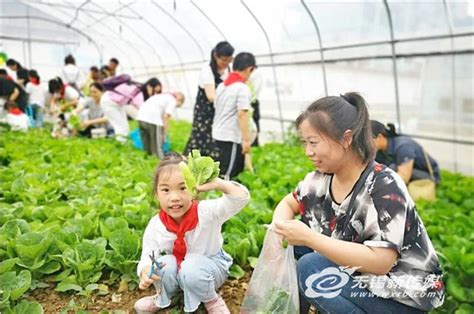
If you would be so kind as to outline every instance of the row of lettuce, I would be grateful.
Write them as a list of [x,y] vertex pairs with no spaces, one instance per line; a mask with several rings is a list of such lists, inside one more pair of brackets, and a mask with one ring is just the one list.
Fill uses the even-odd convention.
[[[119,284],[121,289],[135,289],[137,281],[135,269],[141,249],[141,238],[147,222],[156,212],[156,204],[151,193],[151,185],[156,159],[136,150],[130,145],[122,145],[111,140],[51,139],[45,131],[33,130],[27,134],[3,133],[0,142],[0,287],[0,312],[42,312],[39,303],[23,300],[30,290],[52,287],[61,292],[71,291],[80,295],[107,294],[111,285]],[[474,313],[474,231],[474,197],[472,193],[474,178],[443,172],[437,202],[418,202],[420,213],[442,261],[448,293],[445,305],[436,312],[449,313]],[[250,189],[253,199],[242,212],[224,225],[225,249],[235,258],[231,276],[240,277],[256,262],[265,234],[264,225],[270,223],[273,209],[281,198],[294,189],[296,185],[312,167],[299,146],[270,143],[252,151],[255,173],[243,172],[238,179]],[[174,122],[171,128],[172,150],[182,151],[191,127],[185,122]]]

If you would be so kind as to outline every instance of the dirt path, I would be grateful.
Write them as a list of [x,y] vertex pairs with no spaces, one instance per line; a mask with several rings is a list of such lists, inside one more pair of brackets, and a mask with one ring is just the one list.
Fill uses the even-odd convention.
[[[117,293],[117,287],[112,287],[109,294],[104,296],[93,296],[87,299],[81,296],[65,293],[60,293],[51,288],[42,289],[38,289],[32,292],[28,297],[29,300],[35,300],[41,303],[44,309],[44,313],[59,313],[63,311],[63,313],[76,313],[83,309],[91,313],[99,313],[102,311],[113,311],[114,314],[125,313],[134,313],[133,308],[135,301],[144,296],[153,294],[152,290],[142,291],[137,290]],[[245,276],[238,280],[227,280],[219,291],[225,300],[232,314],[238,313],[250,279],[251,273],[247,272]],[[160,313],[183,313],[182,304],[176,306],[159,312]],[[201,308],[196,312],[201,313],[206,313]]]

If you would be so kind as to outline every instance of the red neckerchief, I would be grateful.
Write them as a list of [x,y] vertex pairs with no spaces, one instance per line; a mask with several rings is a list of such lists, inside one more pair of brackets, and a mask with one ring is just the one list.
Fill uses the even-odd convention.
[[174,242],[173,250],[172,254],[176,257],[178,269],[185,256],[187,249],[185,239],[184,237],[186,232],[194,229],[198,222],[198,214],[197,210],[198,206],[198,201],[193,201],[188,211],[184,215],[180,223],[179,224],[162,209],[159,214],[161,221],[165,226],[168,231],[177,235],[177,238]]
[[36,78],[34,78],[30,77],[29,80],[31,83],[35,85],[39,85],[39,80]]
[[240,73],[236,72],[230,72],[228,76],[224,82],[224,86],[228,86],[234,83],[240,82],[245,83],[245,81],[243,77],[242,77]]
[[16,115],[22,115],[23,113],[20,109],[16,108],[12,109],[8,112],[11,114]]

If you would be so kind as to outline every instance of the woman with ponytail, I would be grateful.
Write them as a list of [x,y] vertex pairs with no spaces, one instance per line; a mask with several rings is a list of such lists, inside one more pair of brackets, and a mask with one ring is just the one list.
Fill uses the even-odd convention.
[[390,123],[386,126],[378,121],[372,119],[371,123],[372,135],[374,139],[374,144],[377,151],[376,160],[380,163],[387,165],[400,175],[406,184],[414,180],[425,179],[432,179],[432,175],[436,184],[440,182],[440,171],[437,162],[425,152],[422,146],[411,138],[407,136],[398,135],[395,130],[395,126]]
[[202,156],[212,156],[217,159],[216,149],[212,136],[212,126],[215,112],[214,101],[217,87],[227,76],[229,69],[229,65],[233,58],[234,48],[228,42],[224,41],[218,43],[211,53],[211,61],[203,67],[199,76],[198,89],[194,111],[193,121],[191,134],[183,154],[188,155],[194,149],[199,149]]
[[[288,194],[276,207],[271,228],[295,248],[300,296],[300,313],[307,313],[309,306],[313,304],[319,311],[331,313],[423,313],[441,305],[444,299],[444,290],[438,258],[404,183],[398,174],[389,168],[374,162],[375,150],[371,134],[371,127],[366,101],[358,93],[347,93],[340,96],[324,97],[314,102],[297,118],[296,123],[306,155],[313,163],[316,169],[308,174],[292,193]],[[299,214],[301,219],[294,219]]]

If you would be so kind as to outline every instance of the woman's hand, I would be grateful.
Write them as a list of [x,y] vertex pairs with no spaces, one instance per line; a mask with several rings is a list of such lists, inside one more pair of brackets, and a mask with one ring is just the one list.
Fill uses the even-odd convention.
[[140,277],[139,288],[140,289],[146,289],[156,281],[160,280],[161,278],[157,275],[153,273],[151,277],[149,279],[148,275],[150,272],[150,270],[151,266],[145,266],[142,270]]
[[273,225],[273,229],[275,232],[283,237],[283,239],[287,240],[290,245],[294,245],[307,246],[307,242],[310,237],[311,229],[307,225],[302,222],[298,220],[292,220],[274,221]]

